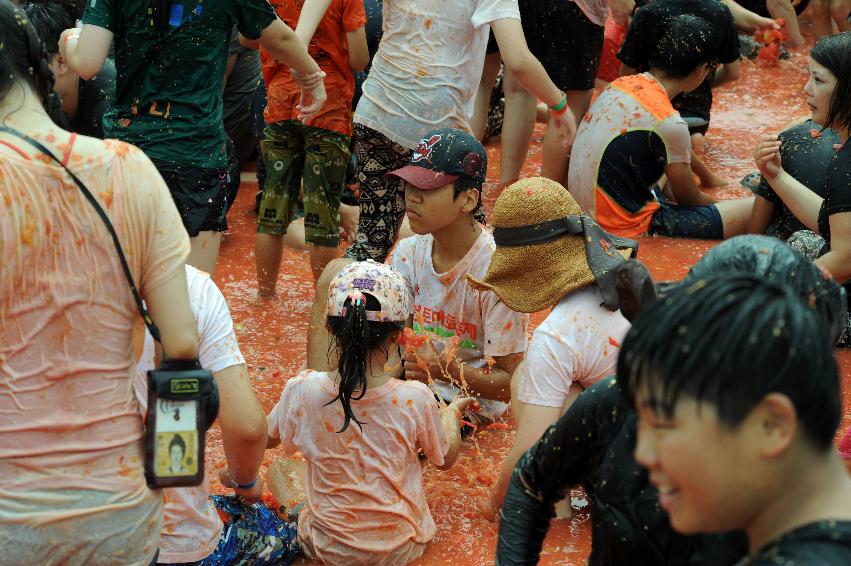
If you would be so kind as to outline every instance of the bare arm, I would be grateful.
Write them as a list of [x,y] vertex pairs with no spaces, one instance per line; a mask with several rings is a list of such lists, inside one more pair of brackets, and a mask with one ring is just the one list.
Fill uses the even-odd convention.
[[783,201],[792,213],[804,224],[812,230],[818,232],[818,216],[820,208],[824,199],[792,177],[785,170],[781,170],[777,176],[767,180],[775,192]]
[[740,59],[733,62],[724,64],[718,69],[716,71],[712,84],[713,88],[721,86],[738,80],[740,76]]
[[296,29],[296,33],[302,43],[305,45],[309,44],[319,24],[330,5],[331,0],[305,0]]
[[302,44],[295,32],[279,19],[277,19],[264,29],[258,41],[259,45],[270,52],[275,58],[301,74],[312,74],[320,71],[319,67],[308,54],[306,46]]
[[520,21],[513,19],[499,19],[491,22],[491,27],[500,49],[504,64],[511,72],[525,90],[550,106],[555,106],[564,98],[564,94],[551,80],[542,65],[529,50],[525,38]]
[[458,397],[447,406],[441,409],[441,424],[449,440],[449,448],[444,457],[444,464],[436,467],[441,470],[447,470],[454,464],[457,459],[461,445],[460,428],[460,420],[463,413],[470,405],[475,404],[475,400],[468,397],[464,398]]
[[765,235],[775,211],[775,207],[773,203],[764,197],[757,195],[755,198],[751,214],[746,231],[749,234]]
[[685,206],[701,206],[714,204],[716,200],[701,192],[696,185],[689,163],[672,163],[665,166],[665,174],[670,184],[673,195],[678,204]]
[[[466,382],[467,386],[467,391],[470,395],[507,402],[511,399],[510,383],[513,372],[523,359],[524,353],[517,353],[493,358],[494,362],[491,367],[475,368],[463,365],[463,381],[462,378],[462,364],[455,359],[448,361],[429,356],[421,351],[417,360],[417,353],[410,352],[406,354],[405,365],[405,379],[413,379],[428,384],[429,379],[445,379],[444,370],[448,373],[453,383],[458,384]],[[421,362],[428,366],[428,371],[421,367]]]
[[517,423],[517,431],[510,451],[506,457],[498,480],[491,496],[490,505],[489,518],[493,517],[502,504],[513,471],[517,463],[526,451],[537,442],[549,426],[556,422],[562,413],[562,407],[548,407],[527,404],[517,400],[512,400],[512,404],[522,405],[522,411]]
[[831,251],[815,261],[816,264],[828,270],[838,283],[844,284],[851,280],[851,212],[844,212],[831,215],[829,219],[831,236],[830,241]]
[[346,34],[349,53],[349,64],[352,71],[357,72],[363,71],[369,63],[370,58],[365,30],[363,26],[358,29]]
[[105,28],[85,23],[81,29],[77,28],[66,30],[62,33],[59,42],[59,49],[70,67],[85,80],[89,80],[99,73],[108,55],[113,38],[113,33]]
[[763,28],[768,28],[779,29],[780,27],[774,20],[759,15],[743,7],[733,0],[719,0],[728,7],[734,19],[737,28],[742,31],[750,33]]
[[245,364],[237,364],[214,373],[220,396],[220,409],[218,418],[222,433],[222,441],[231,476],[238,484],[248,484],[257,478],[260,465],[266,448],[267,430],[266,417],[255,396]]
[[170,279],[160,284],[152,290],[144,290],[143,296],[152,319],[159,329],[165,357],[171,359],[187,360],[198,359],[198,334],[196,321],[190,307],[185,269],[181,266]]

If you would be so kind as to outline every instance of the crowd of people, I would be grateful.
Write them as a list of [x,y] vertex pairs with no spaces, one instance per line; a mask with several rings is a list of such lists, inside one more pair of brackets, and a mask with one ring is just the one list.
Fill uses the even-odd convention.
[[[300,555],[332,566],[402,566],[422,556],[437,530],[422,486],[425,459],[443,471],[454,464],[467,437],[511,414],[517,432],[481,515],[499,523],[497,565],[537,564],[551,518],[570,513],[569,489],[582,485],[592,504],[592,565],[851,564],[851,479],[834,444],[842,412],[835,348],[851,346],[851,143],[851,0],[474,0],[470,3],[429,0],[88,0],[0,0],[0,508],[0,564],[147,565],[292,564]],[[268,417],[256,397],[225,298],[212,278],[243,168],[255,160],[258,180],[255,253],[258,300],[275,302],[284,245],[306,249],[315,286],[303,371],[288,379]],[[718,200],[703,191],[729,182],[703,161],[714,89],[739,79],[741,34],[774,29],[792,50],[806,44],[797,17],[810,17],[814,36],[803,94],[812,116],[760,141],[753,153],[755,173],[741,181],[755,196]],[[655,282],[639,257],[637,237],[722,239],[678,282]],[[229,495],[211,495],[211,474],[203,474],[204,434],[215,417],[226,461],[217,478]],[[494,210],[488,217],[481,202],[489,159],[483,143],[497,134],[503,143]],[[290,481],[267,476],[280,507],[259,503],[267,489],[260,471],[267,450],[280,446]],[[546,123],[541,177],[520,178],[535,120]],[[181,392],[197,393],[205,370],[216,386],[203,406],[177,400]],[[161,372],[174,376],[168,392],[155,381]],[[543,311],[547,315],[532,333],[529,315]]]

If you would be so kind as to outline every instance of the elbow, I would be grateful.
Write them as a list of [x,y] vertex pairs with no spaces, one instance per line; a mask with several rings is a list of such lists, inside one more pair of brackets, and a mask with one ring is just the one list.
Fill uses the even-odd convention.
[[353,73],[357,73],[363,71],[368,65],[370,60],[368,53],[364,55],[350,57],[350,67]]
[[163,346],[168,358],[182,360],[193,360],[198,358],[198,339],[197,334],[188,332],[184,335],[179,337],[171,337]]
[[101,71],[103,63],[98,64],[82,64],[78,66],[76,70],[81,79],[85,81],[89,81],[93,78]]

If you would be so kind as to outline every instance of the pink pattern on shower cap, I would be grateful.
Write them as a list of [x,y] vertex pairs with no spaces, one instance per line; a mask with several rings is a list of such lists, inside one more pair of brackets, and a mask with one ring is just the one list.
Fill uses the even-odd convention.
[[381,311],[367,311],[367,320],[382,322],[405,322],[410,314],[409,295],[406,283],[402,275],[388,265],[368,260],[361,262],[353,262],[342,268],[332,280],[329,286],[327,316],[345,316],[346,310],[344,305],[349,298],[368,294],[375,298],[381,306]]

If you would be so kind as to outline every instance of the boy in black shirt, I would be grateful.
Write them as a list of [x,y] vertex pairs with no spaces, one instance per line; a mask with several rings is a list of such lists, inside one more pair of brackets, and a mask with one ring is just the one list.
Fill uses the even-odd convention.
[[725,276],[700,280],[677,289],[639,315],[624,341],[618,363],[618,383],[638,415],[635,460],[646,469],[673,528],[681,534],[709,533],[743,528],[749,537],[750,556],[741,563],[749,566],[781,564],[817,564],[823,566],[851,564],[851,481],[832,444],[840,419],[839,375],[824,320],[815,309],[817,293],[802,301],[788,286],[778,286],[757,276]]
[[[649,67],[649,62],[658,41],[666,32],[668,21],[679,15],[688,14],[697,16],[709,22],[714,32],[717,51],[712,59],[722,64],[716,69],[711,70],[703,84],[693,91],[680,94],[671,103],[689,125],[693,149],[700,153],[704,146],[704,136],[709,126],[712,97],[712,88],[738,80],[740,72],[740,45],[734,20],[729,8],[717,0],[656,0],[638,10],[634,16],[618,56],[622,63],[621,76],[646,71]],[[692,157],[692,167],[704,187],[715,187],[723,185],[726,181],[710,170],[696,155]]]
[[73,28],[78,15],[73,4],[65,0],[30,0],[23,5],[23,9],[39,36],[49,56],[49,65],[54,76],[54,88],[60,97],[64,114],[68,120],[68,129],[81,135],[95,137],[100,139],[104,138],[102,122],[103,116],[112,103],[115,92],[116,71],[112,62],[107,60],[100,72],[89,80],[83,80],[67,63],[59,53],[58,44],[61,33],[66,29]]

